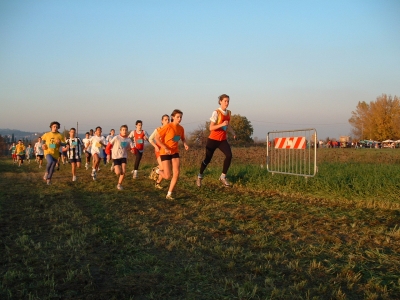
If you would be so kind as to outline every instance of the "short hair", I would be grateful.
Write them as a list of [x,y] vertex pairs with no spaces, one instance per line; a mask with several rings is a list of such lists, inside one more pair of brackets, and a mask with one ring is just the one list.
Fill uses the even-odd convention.
[[128,126],[124,124],[124,126],[123,124],[120,128],[120,131],[123,127],[124,128],[128,129]]
[[135,124],[136,125],[140,123],[143,124],[142,120],[137,120]]
[[57,125],[58,129],[60,128],[60,123],[56,121],[52,121],[54,122],[51,122],[49,127],[51,128],[53,125]]
[[97,126],[95,130],[96,132],[99,128],[101,130],[103,129],[99,126]]
[[183,115],[183,112],[182,111],[178,109],[173,109],[175,110],[171,113],[171,117],[173,117],[177,114],[179,114]]
[[76,129],[72,127],[71,129],[70,127],[70,132],[72,130],[76,131]]
[[86,132],[85,135],[90,135],[90,133],[88,132]]

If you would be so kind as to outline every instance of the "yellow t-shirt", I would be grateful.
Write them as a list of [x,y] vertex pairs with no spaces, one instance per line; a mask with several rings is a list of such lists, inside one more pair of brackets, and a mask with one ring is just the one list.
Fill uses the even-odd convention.
[[[50,154],[51,155],[56,159],[59,157],[60,153],[59,154],[60,142],[65,143],[65,138],[58,132],[55,133],[51,132],[47,132],[41,137],[43,141],[43,143],[47,145],[47,150],[44,150],[44,155]],[[56,141],[59,140],[59,142]]]
[[24,155],[25,153],[25,146],[22,144],[18,144],[16,145],[16,149],[15,153],[18,155]]

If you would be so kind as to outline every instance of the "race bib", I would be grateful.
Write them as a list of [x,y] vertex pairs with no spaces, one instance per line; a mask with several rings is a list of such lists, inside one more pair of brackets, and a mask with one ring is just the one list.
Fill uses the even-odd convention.
[[143,144],[143,139],[140,139],[136,140],[136,143],[141,144]]
[[176,135],[173,137],[173,141],[178,142],[180,140],[180,136],[179,135]]
[[102,145],[98,142],[96,142],[95,145],[97,148],[100,148],[101,146]]
[[128,143],[126,142],[121,142],[121,147],[124,148],[126,147]]
[[51,144],[50,143],[49,148],[54,149],[56,148],[56,144]]
[[225,131],[227,130],[227,126],[222,126],[221,129]]
[[78,144],[79,143],[75,141],[73,142],[72,143],[73,146],[77,146]]

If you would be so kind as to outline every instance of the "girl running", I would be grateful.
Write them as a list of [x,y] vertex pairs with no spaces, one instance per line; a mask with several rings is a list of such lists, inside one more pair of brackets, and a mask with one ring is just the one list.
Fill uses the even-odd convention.
[[[160,156],[160,150],[161,146],[159,145],[155,139],[157,131],[160,129],[170,122],[169,116],[166,114],[162,116],[161,122],[162,126],[159,127],[154,130],[154,132],[150,135],[149,140],[150,144],[155,148],[155,154],[158,164],[158,166],[154,168],[153,169],[149,177],[150,179],[157,180],[159,172],[159,171],[162,167],[162,164]],[[155,187],[159,189],[162,189],[161,185],[156,183]],[[159,179],[162,180],[162,177]]]
[[161,146],[160,151],[160,156],[162,164],[162,170],[159,170],[159,178],[156,182],[156,184],[159,184],[162,178],[167,179],[171,179],[171,168],[172,170],[172,177],[168,192],[165,198],[169,200],[174,200],[172,193],[176,184],[178,180],[180,168],[180,163],[178,143],[179,140],[182,140],[186,151],[190,147],[187,145],[185,140],[184,129],[179,123],[181,122],[183,113],[180,110],[176,109],[171,113],[171,123],[168,124],[159,129],[156,133],[156,142]]
[[223,165],[222,173],[219,179],[225,187],[231,186],[226,177],[226,175],[231,164],[232,156],[231,148],[227,140],[227,130],[230,130],[235,139],[236,135],[230,125],[230,120],[231,112],[227,108],[229,104],[230,99],[228,95],[224,94],[219,97],[219,103],[220,107],[212,113],[210,120],[210,134],[207,140],[206,149],[206,155],[204,160],[202,161],[196,183],[198,187],[201,187],[201,183],[203,178],[203,173],[207,166],[210,162],[216,149],[220,149],[224,153],[225,157]]
[[148,135],[146,131],[142,130],[142,121],[137,119],[136,124],[136,130],[132,131],[129,135],[128,137],[134,140],[135,148],[134,153],[136,157],[134,166],[134,170],[132,171],[134,179],[138,178],[137,172],[138,172],[139,165],[143,154],[144,148],[144,140],[148,141]]
[[126,172],[127,156],[128,156],[127,149],[133,149],[134,145],[132,141],[128,136],[128,126],[123,124],[120,128],[120,133],[118,136],[114,136],[107,145],[106,150],[108,160],[110,159],[110,155],[113,160],[114,166],[114,170],[118,178],[117,190],[123,190],[122,183],[124,176]]
[[60,127],[60,122],[53,121],[50,125],[51,131],[44,134],[42,136],[43,148],[47,163],[46,170],[45,174],[43,178],[49,186],[51,183],[51,179],[54,172],[55,167],[60,154],[59,149],[63,142],[65,143],[64,137],[57,131]]

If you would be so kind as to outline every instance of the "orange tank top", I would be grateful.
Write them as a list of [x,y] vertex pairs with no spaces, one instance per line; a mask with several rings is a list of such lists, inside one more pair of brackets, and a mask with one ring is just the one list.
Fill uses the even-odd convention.
[[[223,126],[223,127],[211,131],[209,137],[210,139],[219,141],[226,140],[227,138],[227,126]],[[222,113],[220,109],[215,110],[218,114],[217,120],[214,125],[218,125],[224,122],[225,121],[230,121],[231,111],[229,110],[227,110],[227,114],[225,115]]]

